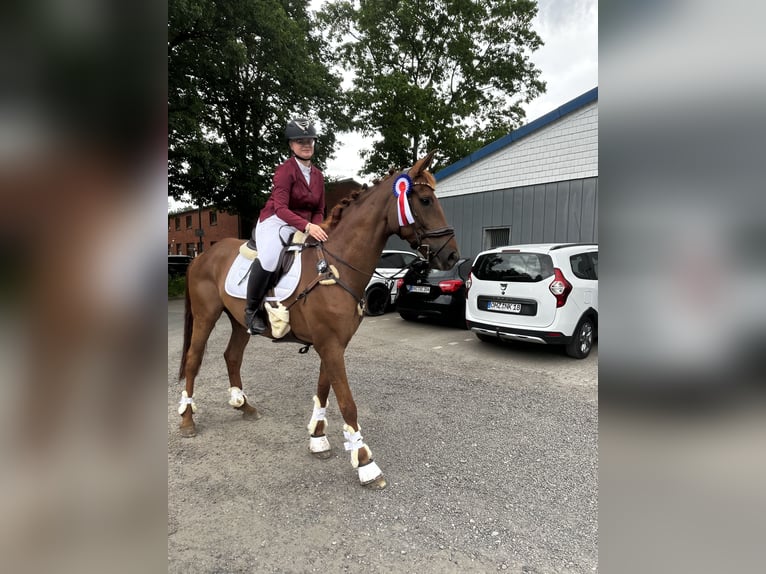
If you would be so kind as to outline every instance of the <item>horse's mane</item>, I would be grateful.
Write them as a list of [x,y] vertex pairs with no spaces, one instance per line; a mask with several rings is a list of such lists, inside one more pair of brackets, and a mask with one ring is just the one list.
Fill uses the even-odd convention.
[[344,210],[347,206],[356,200],[361,194],[369,188],[365,183],[361,188],[353,191],[347,196],[340,200],[333,208],[330,214],[326,217],[323,226],[326,230],[334,229],[340,221]]
[[[323,225],[328,230],[335,228],[341,219],[345,208],[355,201],[365,192],[369,189],[367,184],[363,184],[360,189],[356,189],[337,203],[333,208],[331,212],[326,218]],[[433,188],[437,184],[434,176],[428,171],[424,169],[418,173],[418,177],[425,177],[426,183]],[[372,181],[372,187],[376,186],[384,179],[393,175],[399,171],[403,171],[403,169],[397,170],[394,168],[390,168],[388,174],[376,179]]]
[[[360,189],[357,189],[353,191],[347,196],[340,200],[333,208],[331,212],[325,219],[323,226],[327,231],[335,228],[341,219],[345,208],[355,201],[365,192],[369,189],[368,184],[363,184]],[[372,188],[380,183],[385,176],[375,179],[372,184]],[[397,172],[393,167],[388,171],[388,176],[392,175]]]

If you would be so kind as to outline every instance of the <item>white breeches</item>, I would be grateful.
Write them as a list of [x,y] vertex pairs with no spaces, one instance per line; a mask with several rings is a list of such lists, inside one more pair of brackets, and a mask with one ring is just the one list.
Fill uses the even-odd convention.
[[297,231],[293,226],[288,225],[276,215],[272,215],[266,219],[257,223],[254,234],[258,252],[258,258],[263,269],[270,272],[276,270],[280,253],[283,246],[282,241],[287,242],[291,234]]

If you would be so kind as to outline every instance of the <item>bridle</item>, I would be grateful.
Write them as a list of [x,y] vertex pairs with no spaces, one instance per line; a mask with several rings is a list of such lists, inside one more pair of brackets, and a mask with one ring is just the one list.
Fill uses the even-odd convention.
[[[412,194],[407,194],[406,198],[415,223],[402,226],[395,233],[410,244],[413,249],[421,254],[430,265],[431,261],[438,256],[447,244],[455,235],[453,227],[447,226],[431,230],[425,229],[412,205]],[[322,281],[330,279],[351,294],[357,301],[361,310],[364,306],[364,297],[360,298],[346,282],[332,272],[326,263],[325,252],[337,261],[359,273],[364,274],[364,272],[334,253],[330,252],[322,242],[311,242],[304,245],[317,248],[318,259],[317,266],[318,275],[297,297],[293,302],[288,305],[288,309],[302,299],[304,299],[313,288]],[[436,251],[432,253],[431,246],[423,243],[423,240],[434,237],[447,237]],[[412,189],[419,185],[425,186],[435,192],[434,188],[429,182],[412,182]],[[414,261],[409,265],[405,266],[402,270],[414,265]],[[379,275],[382,279],[390,280],[386,276]]]
[[[455,235],[453,227],[447,226],[431,230],[426,229],[413,206],[412,197],[415,187],[420,186],[425,186],[435,192],[435,188],[429,183],[425,181],[413,181],[412,186],[413,193],[407,193],[407,198],[415,223],[401,227],[397,235],[409,243],[411,248],[420,253],[430,263],[441,251]],[[439,248],[433,253],[430,245],[423,243],[424,239],[447,236]]]

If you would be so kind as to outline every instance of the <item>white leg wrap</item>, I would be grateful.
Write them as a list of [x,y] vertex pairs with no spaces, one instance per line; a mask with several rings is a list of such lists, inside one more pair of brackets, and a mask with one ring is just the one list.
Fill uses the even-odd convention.
[[354,468],[358,468],[359,464],[358,456],[359,450],[363,448],[371,459],[372,455],[371,450],[365,444],[361,435],[361,426],[358,431],[354,431],[349,425],[344,424],[344,436],[346,440],[344,447],[346,451],[351,451],[351,463]]
[[311,436],[309,448],[311,453],[320,453],[329,451],[331,449],[329,441],[325,435],[318,437]]
[[245,402],[246,397],[241,389],[237,387],[230,387],[229,389],[230,397],[228,402],[231,406],[235,407],[241,407]]
[[[328,422],[326,418],[326,407],[324,408],[320,407],[320,402],[317,396],[313,397],[314,406],[311,418],[307,428],[311,434],[314,434],[318,421],[324,421],[324,428],[326,432],[328,426]],[[329,450],[329,444],[328,447]]]
[[182,393],[182,397],[180,401],[178,411],[179,415],[183,415],[186,410],[187,405],[191,405],[192,413],[196,413],[197,409],[196,405],[193,400],[193,398],[188,396],[187,392],[184,390]]
[[382,476],[382,472],[378,466],[373,460],[371,462],[363,466],[358,467],[358,472],[361,485],[365,485],[374,481],[379,477]]

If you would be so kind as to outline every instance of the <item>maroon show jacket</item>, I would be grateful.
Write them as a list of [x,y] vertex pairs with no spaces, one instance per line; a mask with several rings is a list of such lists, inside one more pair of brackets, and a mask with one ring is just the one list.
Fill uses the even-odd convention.
[[275,214],[286,223],[301,231],[305,229],[308,223],[320,224],[323,220],[325,205],[324,182],[323,173],[312,164],[310,174],[310,187],[306,181],[295,158],[292,157],[277,167],[274,174],[272,191],[270,196],[260,213],[259,222]]

